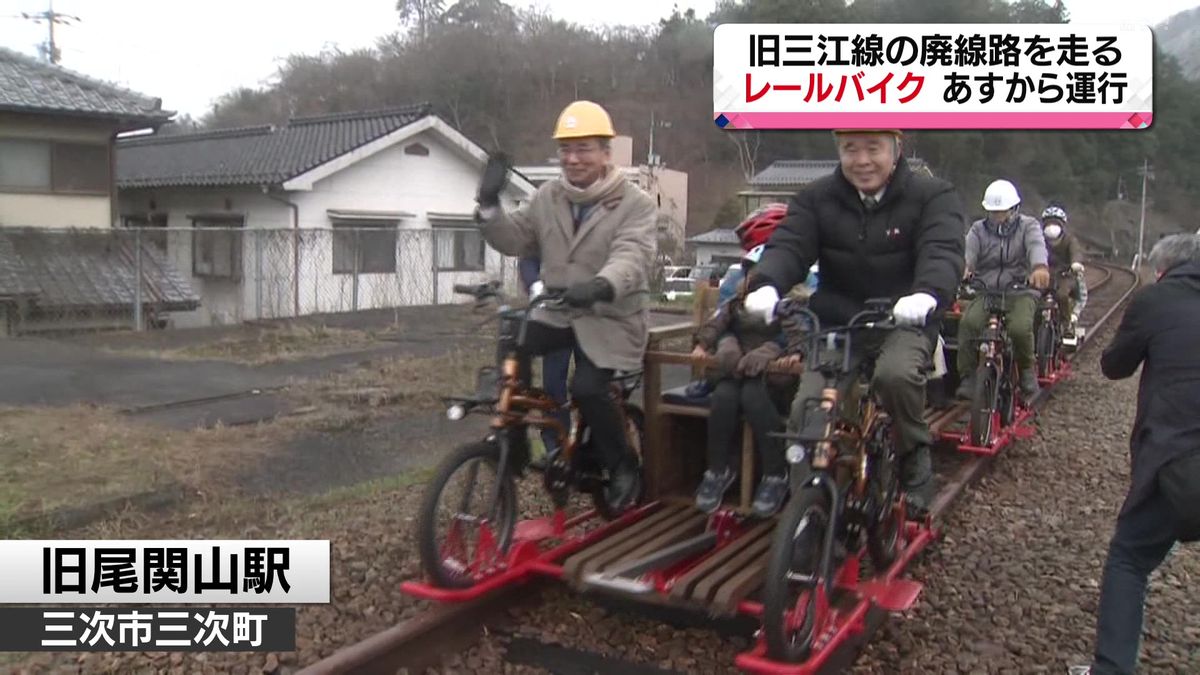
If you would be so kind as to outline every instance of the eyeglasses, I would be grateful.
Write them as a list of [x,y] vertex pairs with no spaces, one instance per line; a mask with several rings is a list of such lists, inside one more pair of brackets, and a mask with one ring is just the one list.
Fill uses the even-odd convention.
[[564,158],[573,155],[582,158],[592,156],[601,152],[600,146],[581,146],[561,145],[558,149],[559,156]]

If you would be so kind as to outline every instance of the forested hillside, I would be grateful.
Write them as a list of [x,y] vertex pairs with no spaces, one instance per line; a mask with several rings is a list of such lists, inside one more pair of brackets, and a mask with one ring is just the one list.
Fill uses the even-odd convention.
[[[654,26],[595,29],[568,24],[542,12],[517,10],[499,0],[400,0],[397,10],[405,30],[382,36],[373,50],[288,56],[272,87],[231,91],[200,123],[218,128],[285,120],[290,116],[373,108],[428,100],[445,119],[486,145],[504,148],[523,162],[540,162],[554,153],[548,135],[559,109],[574,98],[599,100],[611,110],[619,132],[635,137],[635,157],[645,158],[652,114],[657,122],[653,149],[667,165],[690,173],[690,233],[730,224],[730,201],[747,176],[776,158],[832,158],[834,150],[828,132],[725,132],[711,122],[711,29],[721,22],[1063,22],[1069,19],[1061,2],[981,0],[751,0],[724,3],[708,18],[677,11]],[[936,172],[958,183],[970,207],[988,181],[1001,176],[1016,180],[1032,209],[1050,197],[1065,200],[1101,240],[1115,239],[1128,251],[1130,219],[1128,204],[1104,207],[1121,192],[1131,201],[1140,198],[1139,169],[1145,157],[1154,165],[1155,181],[1151,184],[1152,232],[1198,227],[1191,215],[1200,209],[1200,163],[1186,151],[1200,144],[1200,87],[1185,80],[1176,61],[1158,54],[1154,124],[1148,132],[920,132],[911,134],[909,149],[930,162]]]

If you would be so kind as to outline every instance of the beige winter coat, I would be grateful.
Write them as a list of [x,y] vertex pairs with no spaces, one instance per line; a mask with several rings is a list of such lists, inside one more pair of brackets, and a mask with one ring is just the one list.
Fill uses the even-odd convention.
[[491,246],[504,255],[541,258],[541,279],[548,288],[563,288],[601,276],[616,290],[614,302],[598,302],[589,310],[535,311],[533,319],[556,327],[573,327],[579,347],[600,368],[628,371],[641,369],[648,336],[648,284],[656,251],[656,208],[651,196],[627,181],[610,196],[592,207],[576,234],[570,204],[559,181],[547,181],[524,206],[506,214],[502,209],[492,209],[481,225],[483,236]]

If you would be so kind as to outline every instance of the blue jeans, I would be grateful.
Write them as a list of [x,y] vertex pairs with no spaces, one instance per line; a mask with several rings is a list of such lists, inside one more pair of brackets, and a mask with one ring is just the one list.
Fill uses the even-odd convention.
[[1164,560],[1176,542],[1175,515],[1161,493],[1157,492],[1118,519],[1104,568],[1098,615],[1094,658],[1091,675],[1133,674],[1137,663],[1143,624],[1144,604],[1148,577]]

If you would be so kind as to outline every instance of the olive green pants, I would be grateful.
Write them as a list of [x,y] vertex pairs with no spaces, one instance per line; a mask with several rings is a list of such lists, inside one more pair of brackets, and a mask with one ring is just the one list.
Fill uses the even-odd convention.
[[[929,446],[932,440],[928,425],[924,419],[927,375],[931,361],[932,345],[927,335],[921,330],[914,328],[902,328],[888,331],[856,331],[853,338],[852,369],[857,369],[864,358],[875,357],[872,388],[895,424],[899,442],[898,453],[903,457],[919,446]],[[808,409],[819,400],[826,381],[819,372],[805,371],[789,417],[789,430],[794,432],[801,429]],[[822,362],[832,358],[841,350],[821,351]],[[844,396],[851,382],[847,379],[837,383]]]
[[[1033,367],[1035,360],[1034,337],[1033,330],[1035,314],[1037,310],[1037,301],[1031,294],[1010,295],[1006,298],[1007,330],[1013,345],[1014,359],[1019,369],[1024,370]],[[957,367],[960,378],[966,378],[973,375],[978,359],[978,340],[985,329],[988,317],[986,299],[978,296],[965,309],[959,323],[958,339]]]

